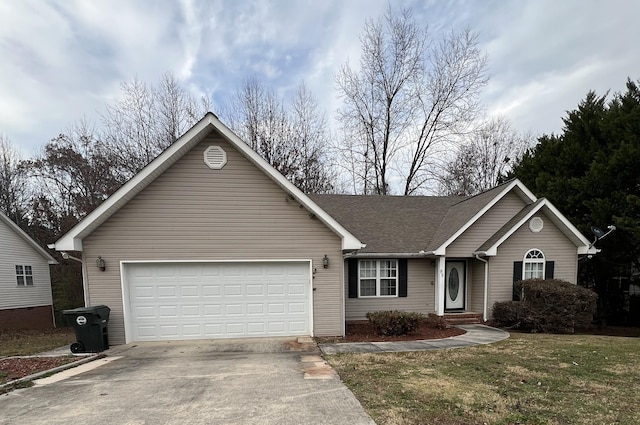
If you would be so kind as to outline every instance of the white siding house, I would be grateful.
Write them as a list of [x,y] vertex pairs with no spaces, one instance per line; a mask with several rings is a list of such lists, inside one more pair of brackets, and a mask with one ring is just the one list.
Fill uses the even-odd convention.
[[49,254],[5,215],[0,212],[0,329],[13,328],[44,328],[53,326],[52,294],[49,264],[57,264],[53,257]]

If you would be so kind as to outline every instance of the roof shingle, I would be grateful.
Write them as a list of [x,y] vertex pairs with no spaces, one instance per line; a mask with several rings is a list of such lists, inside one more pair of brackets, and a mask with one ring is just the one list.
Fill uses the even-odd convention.
[[308,196],[349,231],[367,245],[360,253],[386,253],[390,254],[413,253],[434,251],[450,238],[476,214],[504,190],[504,185],[509,182],[472,197],[456,196],[393,196],[371,195],[325,195],[317,194]]

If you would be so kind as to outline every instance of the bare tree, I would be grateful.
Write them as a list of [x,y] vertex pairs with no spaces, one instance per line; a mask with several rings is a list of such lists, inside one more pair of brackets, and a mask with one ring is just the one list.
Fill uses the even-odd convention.
[[269,163],[302,190],[308,192],[324,192],[331,189],[331,180],[325,164],[328,150],[324,146],[327,142],[326,119],[318,110],[317,102],[304,84],[300,86],[292,104],[289,108],[275,91],[262,85],[255,77],[247,77],[237,91],[231,102],[227,104],[222,113],[223,119],[238,136]]
[[444,175],[440,184],[440,193],[450,195],[473,195],[489,189],[500,183],[500,179],[506,176],[512,167],[533,143],[533,137],[529,134],[521,134],[515,131],[507,119],[503,117],[498,117],[484,122],[469,135],[468,142],[461,146],[453,160],[447,164]]
[[354,178],[361,182],[359,190],[364,193],[390,194],[391,186],[401,186],[404,194],[408,195],[422,190],[433,176],[430,160],[437,146],[460,135],[476,117],[480,107],[478,101],[479,92],[488,80],[486,73],[486,58],[478,48],[477,36],[468,29],[459,33],[451,32],[438,42],[432,41],[426,29],[422,29],[414,20],[410,11],[405,9],[396,14],[390,7],[383,19],[367,21],[361,39],[362,51],[359,69],[354,69],[347,63],[340,70],[336,78],[337,89],[344,103],[336,115],[346,136],[355,142],[343,150],[346,164],[361,159],[362,165],[355,172]]
[[206,113],[210,105],[206,99],[202,99],[200,103],[182,87],[172,74],[164,74],[156,87],[150,86],[136,78],[130,82],[121,84],[123,95],[119,101],[112,105],[107,105],[102,117],[104,129],[101,136],[105,143],[117,156],[117,163],[130,177],[136,173],[176,140]]
[[27,202],[29,197],[27,193],[28,187],[27,182],[27,178],[24,167],[20,165],[21,161],[17,150],[13,147],[11,142],[4,134],[0,134],[0,210],[14,221],[19,224],[24,217]]
[[317,101],[304,82],[298,88],[290,112],[293,129],[293,142],[296,150],[299,154],[297,172],[292,180],[304,193],[324,193],[333,189],[333,176],[328,165],[329,149],[327,124],[326,115],[320,111]]
[[38,194],[34,199],[33,212],[50,222],[53,217],[58,217],[51,222],[52,227],[58,227],[60,232],[64,231],[96,207],[126,181],[127,176],[120,173],[114,159],[113,151],[96,137],[97,130],[85,121],[82,120],[45,145],[44,151],[39,157],[25,163],[35,179]]

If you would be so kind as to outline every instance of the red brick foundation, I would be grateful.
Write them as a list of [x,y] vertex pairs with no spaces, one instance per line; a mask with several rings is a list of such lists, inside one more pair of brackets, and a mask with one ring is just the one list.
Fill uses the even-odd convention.
[[54,328],[52,310],[52,305],[44,306],[21,308],[0,310],[0,329],[49,329]]

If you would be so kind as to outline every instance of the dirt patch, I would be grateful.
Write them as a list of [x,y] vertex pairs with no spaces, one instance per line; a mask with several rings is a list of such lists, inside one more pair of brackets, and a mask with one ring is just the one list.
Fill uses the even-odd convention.
[[446,329],[439,329],[429,324],[422,325],[414,332],[408,335],[394,336],[381,336],[376,334],[372,325],[367,322],[362,323],[346,324],[346,337],[328,337],[315,338],[320,343],[358,342],[373,342],[396,341],[410,341],[417,340],[440,339],[464,334],[466,332],[461,329],[453,327]]
[[22,358],[10,358],[0,359],[0,384],[24,377],[35,373],[48,370],[78,360],[75,356],[65,356],[63,357],[44,357]]

